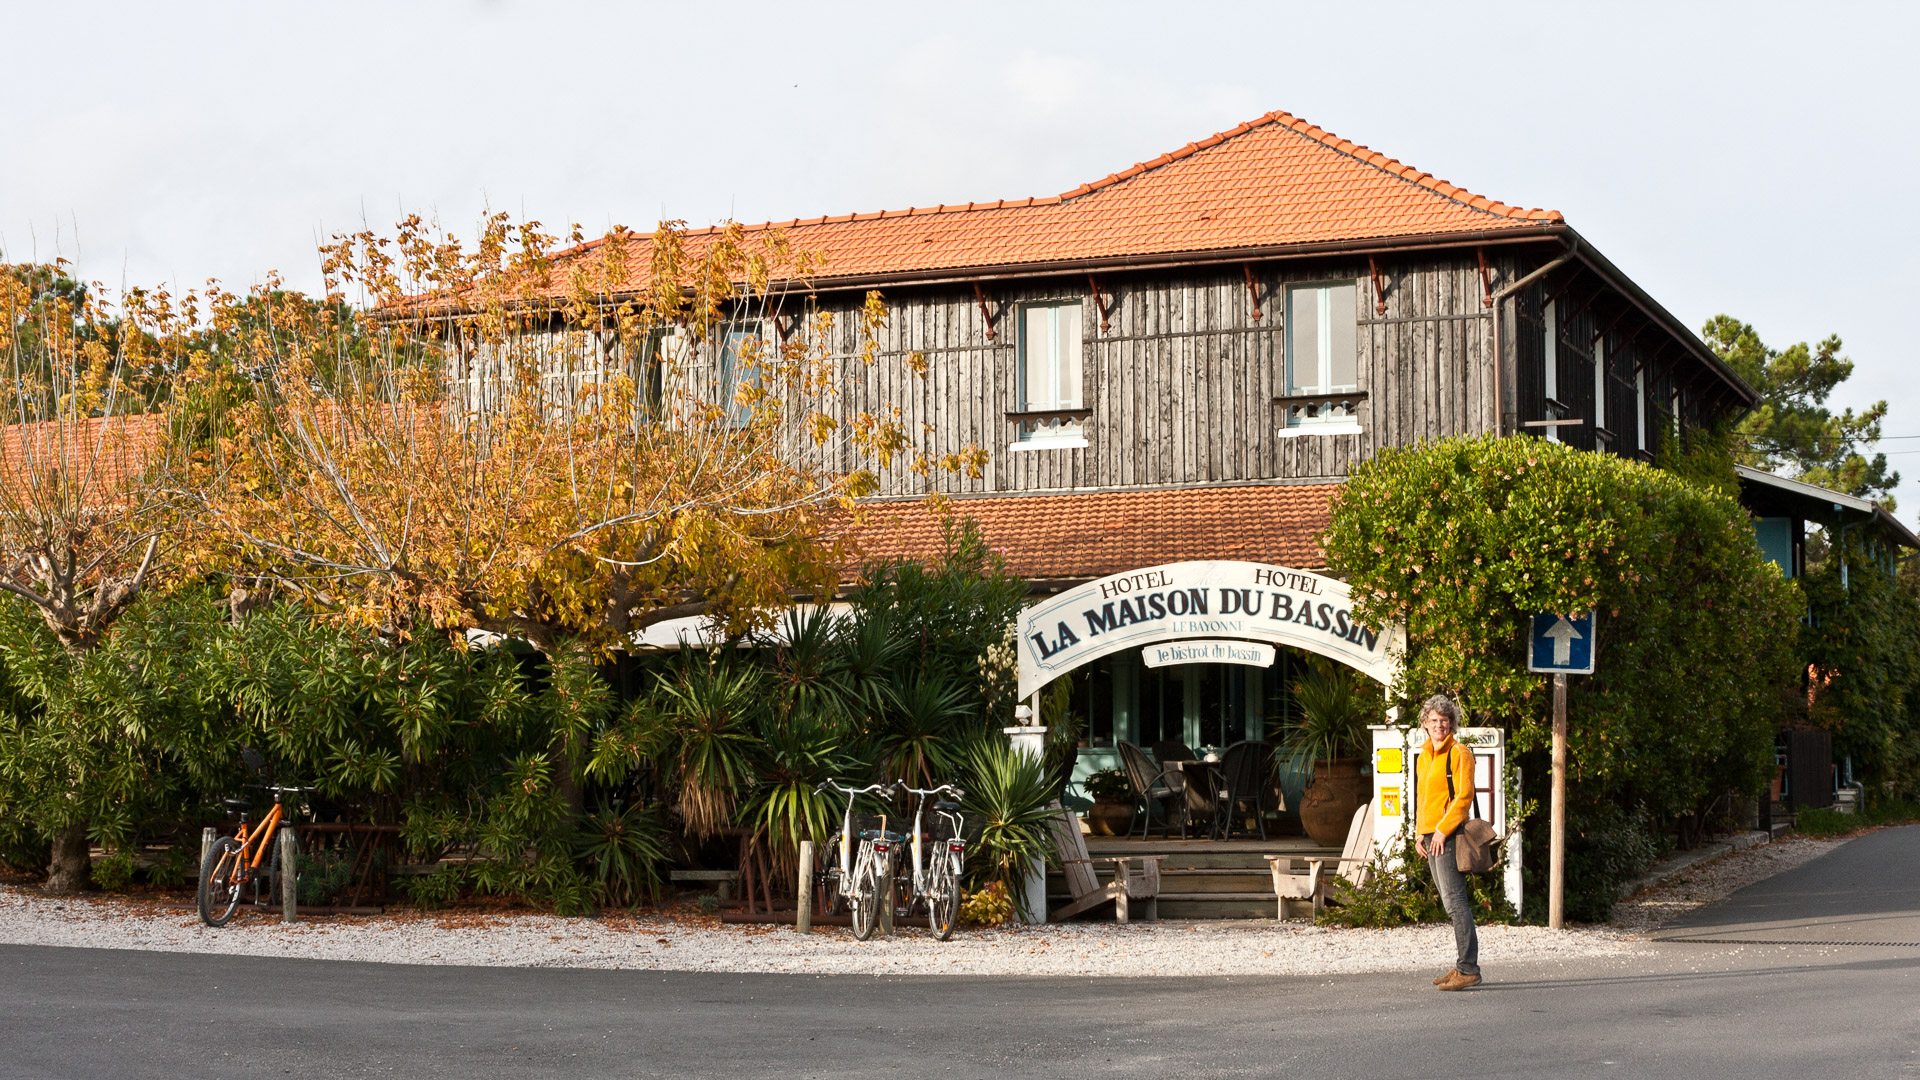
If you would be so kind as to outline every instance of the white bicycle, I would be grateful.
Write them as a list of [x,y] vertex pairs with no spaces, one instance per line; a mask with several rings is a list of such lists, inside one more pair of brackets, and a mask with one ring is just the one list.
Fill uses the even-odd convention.
[[[910,843],[910,873],[902,873],[897,880],[905,902],[900,905],[909,915],[918,906],[925,906],[931,928],[939,941],[949,940],[954,932],[961,902],[961,880],[966,848],[960,802],[965,794],[956,785],[948,784],[929,789],[903,788],[918,797]],[[933,818],[927,818],[930,798]],[[944,794],[951,798],[936,798]]]
[[836,790],[848,796],[841,830],[832,842],[824,870],[815,876],[824,898],[825,913],[837,914],[845,907],[857,940],[870,939],[878,926],[881,903],[893,903],[893,870],[898,845],[907,838],[902,834],[887,829],[888,815],[855,815],[856,797],[865,794],[889,796],[905,786],[898,783],[849,788],[828,780],[817,786],[816,791]]

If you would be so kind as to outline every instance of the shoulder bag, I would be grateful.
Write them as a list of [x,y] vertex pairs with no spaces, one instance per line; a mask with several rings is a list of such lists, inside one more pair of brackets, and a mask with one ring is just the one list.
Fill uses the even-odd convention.
[[[1476,788],[1471,815],[1456,833],[1455,858],[1457,868],[1462,872],[1484,872],[1493,869],[1497,862],[1494,850],[1496,835],[1489,822],[1479,817],[1478,793]],[[1450,747],[1447,757],[1447,774],[1450,803],[1455,796],[1452,762],[1454,756]]]

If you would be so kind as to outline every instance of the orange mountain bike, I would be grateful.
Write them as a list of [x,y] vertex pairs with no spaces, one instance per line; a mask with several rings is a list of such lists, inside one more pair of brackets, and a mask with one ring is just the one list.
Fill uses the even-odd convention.
[[211,927],[223,926],[231,919],[248,884],[254,885],[254,902],[259,903],[263,893],[270,897],[281,872],[278,847],[273,841],[285,816],[283,796],[315,792],[315,788],[268,786],[263,789],[273,794],[274,803],[264,820],[251,830],[245,817],[252,804],[244,798],[223,800],[225,806],[241,818],[236,836],[219,838],[203,857],[198,894],[198,911],[204,923]]

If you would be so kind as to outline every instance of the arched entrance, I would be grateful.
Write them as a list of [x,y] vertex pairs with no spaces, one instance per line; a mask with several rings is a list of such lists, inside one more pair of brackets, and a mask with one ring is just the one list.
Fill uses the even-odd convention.
[[1167,656],[1148,656],[1148,663],[1206,662],[1265,666],[1273,662],[1272,645],[1287,645],[1334,659],[1389,687],[1399,673],[1401,636],[1398,628],[1367,627],[1354,618],[1348,587],[1335,579],[1287,567],[1238,561],[1190,561],[1125,572],[1091,582],[1025,609],[1019,620],[1018,692],[1025,700],[1054,679],[1085,664],[1123,650],[1156,647]]

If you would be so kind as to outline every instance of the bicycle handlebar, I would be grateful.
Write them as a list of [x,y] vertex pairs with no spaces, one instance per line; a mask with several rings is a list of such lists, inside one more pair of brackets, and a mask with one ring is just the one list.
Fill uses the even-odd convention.
[[936,795],[943,791],[952,793],[957,800],[964,799],[964,791],[955,784],[944,784],[931,789],[918,789],[903,785],[904,790],[911,794],[919,795],[924,797]]
[[897,781],[890,784],[876,784],[861,788],[850,788],[840,786],[832,780],[827,780],[818,785],[815,790],[819,792],[831,789],[850,795],[866,793],[886,794],[898,788],[904,788],[904,783]]

